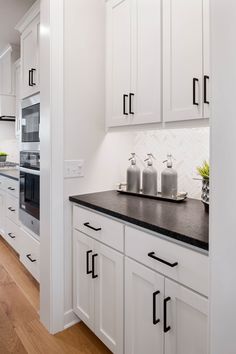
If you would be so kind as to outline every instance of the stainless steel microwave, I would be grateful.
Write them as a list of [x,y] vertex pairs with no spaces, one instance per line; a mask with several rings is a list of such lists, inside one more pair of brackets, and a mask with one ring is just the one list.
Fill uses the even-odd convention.
[[21,131],[21,151],[40,151],[40,95],[38,94],[25,99],[22,102],[22,110]]

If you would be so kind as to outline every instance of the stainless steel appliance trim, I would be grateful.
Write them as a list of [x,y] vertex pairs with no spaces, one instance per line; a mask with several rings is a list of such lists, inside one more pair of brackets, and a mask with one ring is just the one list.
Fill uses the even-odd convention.
[[20,167],[20,171],[26,173],[34,175],[40,176],[40,171],[32,169],[28,169],[23,167]]
[[28,229],[32,231],[37,235],[39,236],[40,234],[40,221],[32,216],[23,210],[21,208],[19,211],[19,216],[20,220],[24,226],[28,228]]
[[32,106],[36,104],[40,103],[40,94],[36,94],[36,95],[30,97],[23,100],[22,101],[22,106],[21,104],[22,109]]
[[38,152],[40,151],[40,143],[38,142],[22,142],[20,145],[20,149],[23,153],[23,151]]

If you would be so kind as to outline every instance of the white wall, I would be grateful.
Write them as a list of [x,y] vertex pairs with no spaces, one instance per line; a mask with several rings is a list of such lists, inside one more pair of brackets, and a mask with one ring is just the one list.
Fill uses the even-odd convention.
[[236,314],[236,307],[235,303],[236,295],[236,222],[236,159],[235,155],[236,139],[236,27],[236,0],[211,0],[211,11],[212,23],[211,27],[212,43],[212,126],[211,162],[212,166],[211,183],[212,195],[211,193],[210,225],[211,294],[210,299],[211,303],[210,324],[211,354],[236,354],[236,328],[235,324]]
[[19,152],[18,145],[17,141],[15,137],[15,124],[11,122],[0,122],[0,151],[2,151],[8,153],[8,161],[14,162],[18,162],[19,160]]

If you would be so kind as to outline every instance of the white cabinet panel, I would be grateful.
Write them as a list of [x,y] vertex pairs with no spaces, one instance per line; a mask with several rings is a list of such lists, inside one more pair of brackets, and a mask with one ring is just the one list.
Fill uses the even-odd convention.
[[[0,233],[3,237],[5,234],[5,224],[6,220],[5,211],[5,193],[0,187]],[[0,182],[1,183],[1,179]],[[0,186],[1,188],[1,185]]]
[[167,321],[166,325],[171,328],[165,333],[165,354],[208,354],[208,303],[207,299],[197,294],[170,280],[165,279],[165,297],[170,298],[166,305]]
[[132,260],[126,258],[125,265],[125,334],[125,353],[128,354],[162,354],[164,349],[163,345],[164,341],[163,326],[163,312],[164,284],[164,277],[145,267]]
[[131,73],[131,28],[130,24],[131,18],[131,0],[116,0],[107,2],[107,85],[106,89],[107,93],[106,101],[108,126],[122,125],[129,124],[129,95],[131,87],[130,77]]
[[[73,307],[75,312],[84,323],[92,330],[94,330],[94,282],[91,276],[91,261],[93,246],[93,240],[80,232],[74,229],[73,257],[74,267],[73,265],[74,275],[73,286],[74,290],[73,299]],[[90,274],[87,273],[90,271]]]
[[21,236],[20,234],[21,239],[20,254],[20,259],[23,264],[37,281],[39,282],[40,280],[40,243],[27,232],[22,228],[21,229]]
[[123,354],[123,268],[124,256],[108,247],[105,246],[100,243],[95,241],[95,255],[97,253],[95,267],[95,276],[97,275],[95,282],[95,333],[107,346],[113,353],[119,354]]
[[132,0],[132,57],[131,91],[134,95],[131,99],[130,105],[131,110],[134,114],[130,114],[131,122],[132,124],[161,122],[161,0]]
[[10,95],[13,94],[12,79],[12,61],[11,57],[12,55],[12,51],[10,48],[0,59],[0,94],[6,95]]
[[[164,100],[163,98],[164,122],[196,119],[203,117],[202,90],[203,82],[203,0],[165,0],[163,3],[163,91]],[[195,89],[195,101],[194,98],[194,87]]]
[[203,92],[204,112],[204,118],[210,118],[210,110],[211,98],[210,77],[211,77],[210,72],[210,5],[209,0],[204,0],[203,3],[203,30],[204,34],[203,38],[204,42],[204,64],[203,62],[204,68],[204,88]]

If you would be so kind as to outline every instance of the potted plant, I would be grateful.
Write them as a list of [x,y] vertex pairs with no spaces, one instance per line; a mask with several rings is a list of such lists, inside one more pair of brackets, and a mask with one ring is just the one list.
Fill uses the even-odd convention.
[[202,178],[202,192],[201,199],[204,204],[208,206],[209,206],[209,183],[210,167],[208,162],[206,161],[204,161],[202,165],[202,166],[197,167],[197,171],[198,173]]
[[8,154],[4,152],[0,152],[0,162],[6,162],[6,161]]

